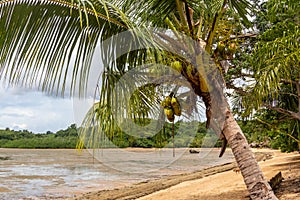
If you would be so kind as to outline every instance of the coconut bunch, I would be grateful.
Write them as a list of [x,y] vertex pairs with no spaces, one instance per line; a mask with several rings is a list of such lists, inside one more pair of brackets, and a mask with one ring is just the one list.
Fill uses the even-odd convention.
[[183,63],[181,61],[175,60],[177,61],[174,61],[170,64],[171,68],[172,68],[181,74],[186,75],[186,78],[193,79],[195,78],[193,74],[195,70],[193,66],[191,64]]
[[233,55],[235,54],[238,49],[238,42],[236,41],[219,41],[217,45],[217,47],[214,53],[219,56],[223,59],[233,59]]
[[164,112],[167,117],[167,118],[170,122],[174,122],[175,118],[175,114],[177,116],[181,116],[181,108],[177,98],[175,97],[174,93],[172,93],[164,99],[161,103],[161,105],[164,109]]

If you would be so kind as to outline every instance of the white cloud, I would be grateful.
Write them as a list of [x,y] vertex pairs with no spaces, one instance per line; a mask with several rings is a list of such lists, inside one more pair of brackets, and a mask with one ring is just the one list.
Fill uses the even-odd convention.
[[65,99],[48,96],[43,93],[27,89],[17,88],[19,87],[5,89],[0,86],[0,128],[2,129],[7,127],[11,129],[20,130],[26,129],[30,131],[37,132],[45,132],[49,130],[54,132],[58,130],[67,128],[70,124],[74,123],[73,110],[73,103],[72,99],[66,98]]
[[[76,99],[73,106],[73,100],[69,98],[62,99],[49,96],[41,92],[34,90],[26,89],[18,87],[11,87],[6,89],[7,85],[9,85],[8,81],[0,77],[0,129],[11,128],[9,129],[21,130],[26,129],[35,132],[45,132],[49,130],[54,132],[58,130],[67,128],[70,124],[75,123],[79,126],[85,114],[93,104],[93,98],[98,79],[103,70],[103,64],[101,57],[100,46],[97,46],[94,57],[93,58],[87,85],[86,96],[88,99],[82,100]],[[65,93],[64,93],[66,97],[70,96],[70,89],[73,71],[72,73],[73,68],[69,67],[67,75]],[[79,91],[78,86],[78,80],[75,88],[75,96],[78,96]],[[75,60],[75,56],[72,56],[70,66],[74,64]],[[77,109],[73,112],[73,107]],[[78,74],[77,80],[80,78]],[[33,87],[38,88],[34,84]]]

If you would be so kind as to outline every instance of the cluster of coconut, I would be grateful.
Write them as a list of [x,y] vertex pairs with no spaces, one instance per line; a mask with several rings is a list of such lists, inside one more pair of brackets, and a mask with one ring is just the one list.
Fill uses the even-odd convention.
[[177,98],[175,97],[174,93],[172,93],[164,99],[161,103],[161,105],[164,109],[164,112],[167,117],[167,118],[170,122],[174,122],[175,118],[175,114],[176,116],[180,116],[181,114],[181,108]]
[[236,53],[236,52],[238,48],[237,44],[234,42],[229,42],[219,41],[216,49],[216,53],[218,54],[225,59],[226,58],[232,58],[234,53]]

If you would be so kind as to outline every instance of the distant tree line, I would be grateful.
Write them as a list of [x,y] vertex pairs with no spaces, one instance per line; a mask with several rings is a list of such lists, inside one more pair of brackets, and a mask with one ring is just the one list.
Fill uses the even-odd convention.
[[[269,112],[260,112],[255,120],[240,120],[239,123],[249,142],[250,143],[254,143],[261,147],[267,147],[275,149],[279,149],[288,152],[300,150],[299,141],[294,138],[298,138],[297,131],[300,125],[296,122],[294,129],[290,130],[289,122],[282,122],[275,118],[271,118]],[[0,148],[76,148],[79,142],[78,129],[74,123],[64,130],[60,130],[55,133],[48,131],[45,133],[36,133],[26,130],[21,130],[17,131],[7,128],[4,130],[0,130]],[[174,147],[178,148],[183,147],[197,148],[202,147],[221,147],[221,142],[217,137],[217,135],[209,130],[206,130],[204,122],[197,122],[196,130],[191,130],[190,126],[192,122],[178,122],[174,124]],[[108,139],[115,145],[113,146],[122,148],[131,147],[152,148],[173,147],[172,136],[173,138],[173,128],[171,123],[165,123],[164,127],[158,133],[154,135],[147,131],[137,137],[133,136],[135,134],[127,134],[123,132],[116,132],[113,138]],[[137,130],[131,129],[132,133]],[[278,122],[276,126],[274,126],[275,122]]]
[[[206,130],[205,126],[205,122],[177,122],[173,124],[166,122],[159,132],[154,131],[150,128],[145,130],[140,134],[139,131],[136,127],[130,127],[130,129],[125,131],[115,131],[112,138],[109,134],[106,136],[113,145],[105,144],[105,140],[101,141],[104,145],[101,146],[112,147],[119,147],[123,148],[130,147],[156,148],[171,147],[181,148],[182,147],[205,147],[203,148],[212,147],[220,147],[222,142],[218,140],[218,136],[210,130]],[[174,137],[174,144],[173,141],[173,135]]]
[[75,124],[73,124],[65,130],[60,130],[55,133],[48,131],[45,133],[39,133],[37,134],[27,130],[21,130],[17,131],[7,128],[4,130],[0,130],[0,148],[75,148],[77,143],[78,139],[77,129]]
[[[79,142],[78,129],[75,124],[73,124],[64,130],[60,130],[55,133],[48,131],[45,133],[36,133],[26,130],[10,130],[8,127],[4,130],[0,130],[0,148],[76,148]],[[166,123],[160,132],[154,135],[151,135],[150,131],[136,137],[132,134],[128,134],[121,132],[116,133],[113,138],[110,138],[114,146],[122,148],[131,147],[154,148],[169,147],[173,147],[172,136],[173,138],[173,125],[169,123]],[[174,124],[174,138],[175,136],[174,145],[176,147],[216,147],[222,145],[214,133],[210,132],[205,129],[205,123],[199,123],[198,127],[194,127],[195,130],[191,131],[189,127],[190,123],[181,123],[179,122]],[[133,132],[136,130],[130,130]]]

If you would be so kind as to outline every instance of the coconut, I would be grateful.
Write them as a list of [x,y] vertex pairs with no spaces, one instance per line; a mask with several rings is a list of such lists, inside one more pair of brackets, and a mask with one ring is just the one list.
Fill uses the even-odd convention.
[[171,122],[173,122],[175,118],[173,109],[171,108],[173,107],[166,107],[164,110],[165,115],[166,115],[168,120]]
[[176,70],[177,70],[180,74],[182,70],[182,66],[180,62],[179,61],[175,61],[171,63],[171,67]]

